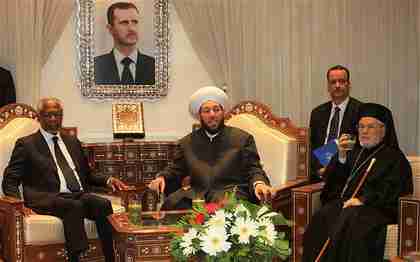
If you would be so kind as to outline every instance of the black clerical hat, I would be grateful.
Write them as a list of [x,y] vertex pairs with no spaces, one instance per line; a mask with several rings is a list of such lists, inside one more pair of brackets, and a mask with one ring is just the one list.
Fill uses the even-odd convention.
[[364,117],[372,117],[378,120],[384,124],[386,128],[385,136],[383,140],[386,145],[392,146],[399,147],[393,119],[391,111],[386,107],[382,105],[374,103],[364,103],[359,109],[359,114],[358,121]]

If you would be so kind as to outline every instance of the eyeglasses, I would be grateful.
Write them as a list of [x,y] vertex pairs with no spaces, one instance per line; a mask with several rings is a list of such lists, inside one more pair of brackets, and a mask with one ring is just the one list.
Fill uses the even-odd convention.
[[385,126],[382,124],[370,124],[366,125],[360,124],[358,126],[357,124],[357,128],[360,132],[360,130],[364,130],[365,128],[369,131],[374,129],[376,128],[380,128]]
[[41,116],[45,118],[51,118],[53,117],[58,118],[63,116],[63,113],[61,112],[44,112],[46,113],[41,113]]

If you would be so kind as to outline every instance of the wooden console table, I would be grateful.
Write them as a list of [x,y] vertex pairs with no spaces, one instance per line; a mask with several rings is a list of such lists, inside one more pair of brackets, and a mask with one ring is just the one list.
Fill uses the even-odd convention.
[[112,214],[108,218],[114,229],[114,243],[116,262],[160,261],[171,261],[170,248],[171,237],[167,234],[172,233],[182,234],[183,230],[174,226],[174,225],[178,218],[188,213],[190,211],[181,210],[177,211],[160,211],[165,216],[159,226],[155,220],[151,219],[158,212],[145,212],[142,214],[144,223],[141,225],[134,225],[129,222],[127,213]]
[[173,158],[176,146],[176,141],[154,141],[136,140],[128,142],[121,140],[117,140],[110,142],[93,142],[82,143],[88,157],[89,163],[93,171],[117,177],[129,185],[146,184],[156,177],[155,175],[169,164]]
[[[177,141],[159,141],[135,140],[127,142],[122,140],[112,140],[109,142],[96,142],[88,141],[83,143],[83,147],[87,156],[92,172],[110,175],[124,181],[127,185],[139,187],[143,187],[156,177],[156,174],[167,166],[171,164],[177,145]],[[153,210],[156,202],[154,194],[146,194],[143,206],[145,210]]]

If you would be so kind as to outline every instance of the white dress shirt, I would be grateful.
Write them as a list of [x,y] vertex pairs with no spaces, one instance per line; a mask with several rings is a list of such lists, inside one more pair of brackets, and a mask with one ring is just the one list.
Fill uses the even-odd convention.
[[[55,156],[54,149],[54,143],[52,138],[56,135],[54,135],[49,133],[44,130],[45,129],[40,128],[40,131],[44,138],[48,146],[57,168],[59,180],[60,182],[60,192],[72,192],[67,188],[67,184],[61,169],[58,164]],[[78,174],[76,170],[76,167],[66,147],[58,132],[57,134],[58,139],[57,142],[62,152],[70,167],[73,171],[76,178],[80,186],[81,190],[83,190],[83,188]]]
[[326,144],[328,139],[330,129],[330,125],[333,117],[334,116],[335,108],[338,107],[340,108],[339,116],[338,135],[340,135],[340,131],[342,122],[346,108],[349,102],[349,97],[347,97],[341,104],[337,105],[332,102],[331,113],[330,111],[330,116],[327,128],[327,133],[325,139],[324,144]]
[[[114,57],[117,65],[119,77],[121,81],[122,78],[122,74],[124,66],[121,62],[126,56],[122,54],[117,50],[119,49],[114,48],[113,51]],[[133,78],[133,80],[135,80],[136,72],[136,67],[138,56],[138,51],[137,49],[131,53],[128,57],[134,62],[129,65],[129,68]]]

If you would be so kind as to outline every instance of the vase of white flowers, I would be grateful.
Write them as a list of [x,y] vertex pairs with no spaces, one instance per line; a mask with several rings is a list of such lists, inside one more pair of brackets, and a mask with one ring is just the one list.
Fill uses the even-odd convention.
[[264,205],[259,206],[243,200],[239,200],[234,197],[235,194],[228,194],[224,201],[220,203],[212,203],[195,205],[191,214],[181,218],[178,222],[178,226],[183,227],[185,232],[182,236],[174,235],[171,244],[171,254],[176,261],[189,261],[193,260],[204,261],[271,261],[276,257],[282,259],[286,258],[290,255],[289,243],[284,233],[276,231],[275,225],[290,225],[290,222],[284,218],[282,214],[272,211],[268,206]]

